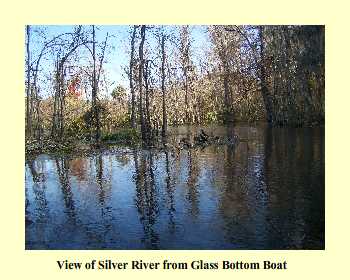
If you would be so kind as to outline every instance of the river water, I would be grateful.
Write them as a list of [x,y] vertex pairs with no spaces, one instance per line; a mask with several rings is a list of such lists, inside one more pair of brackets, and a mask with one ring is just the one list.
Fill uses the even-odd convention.
[[[207,127],[205,132],[224,137],[237,135],[240,140],[236,145],[224,145],[184,150],[175,148],[167,151],[121,148],[81,157],[54,157],[43,154],[32,160],[27,160],[25,166],[25,206],[26,228],[25,235],[26,249],[324,249],[325,215],[324,128],[269,128],[263,125],[239,125],[234,127]],[[193,138],[200,128],[192,127],[180,127],[172,130],[171,141],[177,141],[182,137]]]

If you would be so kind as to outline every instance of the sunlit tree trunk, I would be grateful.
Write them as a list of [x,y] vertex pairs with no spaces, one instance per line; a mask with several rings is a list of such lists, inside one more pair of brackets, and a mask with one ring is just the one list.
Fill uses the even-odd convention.
[[224,104],[226,112],[225,119],[225,121],[226,123],[232,121],[231,110],[231,105],[230,100],[231,92],[229,82],[229,70],[225,67],[224,73],[223,76],[224,95]]
[[61,98],[63,83],[64,77],[61,69],[62,61],[58,56],[57,58],[56,64],[55,83],[54,103],[53,106],[54,106],[53,111],[52,120],[51,137],[57,139],[60,129],[60,123],[61,101],[60,103]]
[[165,36],[166,35],[162,34],[161,43],[162,62],[161,69],[161,79],[162,99],[162,116],[163,120],[162,129],[162,136],[165,137],[167,133],[167,121],[166,104],[166,100],[165,93],[166,95],[165,80],[165,62],[166,58],[165,47]]
[[141,41],[139,47],[139,58],[140,62],[139,69],[139,77],[138,75],[139,83],[139,110],[140,118],[141,132],[142,140],[147,143],[146,131],[145,124],[143,108],[143,80],[144,60],[144,55],[143,50],[145,39],[145,34],[146,26],[142,24],[140,33],[141,37]]
[[185,94],[185,121],[187,124],[190,120],[190,106],[189,85],[189,73],[188,73],[190,66],[190,38],[189,27],[187,24],[186,26],[182,26],[180,33],[180,44],[181,66],[183,74],[183,78]]
[[92,44],[93,50],[92,48],[93,62],[93,71],[92,92],[92,109],[94,113],[95,133],[95,140],[96,144],[99,144],[100,140],[100,127],[99,110],[99,106],[97,98],[97,86],[96,65],[96,50],[95,31],[95,27],[93,24],[92,28],[92,32],[93,40]]
[[145,113],[145,125],[147,137],[148,139],[150,134],[151,129],[150,112],[150,108],[149,110],[150,105],[149,94],[149,74],[150,60],[146,60],[144,66],[145,64],[144,71],[145,89]]
[[30,113],[31,111],[30,107],[31,91],[30,71],[30,27],[28,24],[26,27],[26,34],[27,40],[26,44],[27,60],[27,78],[26,97],[26,138],[30,138],[31,136],[31,130],[32,124],[31,119],[32,117]]
[[131,45],[130,64],[130,70],[129,77],[131,96],[131,124],[132,128],[136,129],[136,116],[135,95],[135,91],[133,81],[134,77],[133,73],[134,67],[134,60],[135,44],[135,40],[137,27],[138,26],[134,25],[131,40]]

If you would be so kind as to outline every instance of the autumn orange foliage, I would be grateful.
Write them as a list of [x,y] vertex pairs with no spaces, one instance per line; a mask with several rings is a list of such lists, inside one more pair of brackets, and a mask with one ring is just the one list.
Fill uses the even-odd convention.
[[68,85],[68,94],[74,97],[79,98],[82,94],[81,90],[80,89],[80,79],[79,77],[75,77],[73,78],[72,78]]

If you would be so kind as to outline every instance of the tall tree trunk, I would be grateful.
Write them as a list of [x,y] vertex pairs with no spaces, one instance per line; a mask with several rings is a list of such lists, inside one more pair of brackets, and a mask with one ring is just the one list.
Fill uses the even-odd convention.
[[26,46],[27,56],[27,79],[26,98],[27,96],[26,105],[26,137],[29,138],[31,137],[31,125],[32,127],[31,121],[31,117],[32,117],[30,113],[31,109],[30,108],[30,98],[31,100],[30,93],[31,86],[30,75],[30,27],[28,24],[26,27],[26,32],[27,42]]
[[93,24],[92,28],[93,42],[93,48],[92,52],[93,56],[93,70],[92,99],[92,103],[94,115],[95,127],[95,140],[96,144],[99,144],[100,140],[100,127],[99,110],[99,106],[97,98],[97,87],[96,68],[96,54],[95,47],[96,49],[95,32],[95,27]]
[[146,60],[145,63],[144,71],[145,89],[145,126],[147,134],[147,137],[149,137],[151,129],[150,120],[150,112],[149,108],[150,104],[149,97],[149,60]]
[[57,107],[58,89],[59,85],[58,70],[58,59],[56,62],[56,63],[55,84],[54,98],[53,105],[52,123],[51,132],[51,137],[53,138],[55,137],[56,129]]
[[190,118],[190,106],[189,85],[189,77],[188,72],[190,65],[190,38],[189,27],[187,24],[186,26],[182,26],[180,36],[180,42],[181,62],[181,66],[183,73],[184,79],[185,101],[185,122],[189,124]]
[[166,58],[165,49],[165,35],[163,33],[162,37],[161,42],[162,62],[161,71],[162,78],[161,76],[162,82],[161,86],[162,90],[162,115],[163,119],[162,132],[162,136],[165,137],[167,133],[167,122],[166,107],[165,96],[166,92],[165,85],[165,62]]
[[184,74],[185,76],[185,101],[186,117],[186,123],[189,123],[189,104],[188,87],[188,73],[187,66],[185,66]]
[[225,123],[227,123],[231,122],[233,117],[232,114],[231,106],[230,101],[229,103],[231,93],[230,89],[229,80],[229,72],[228,67],[225,67],[224,74],[223,82],[224,88],[224,97],[225,115]]
[[296,101],[295,96],[293,93],[292,83],[293,81],[292,64],[293,56],[291,42],[291,37],[288,28],[288,26],[283,26],[281,27],[285,44],[285,49],[284,53],[285,57],[284,70],[283,72],[285,76],[285,80],[286,84],[284,86],[286,89],[287,94],[285,98],[285,103],[288,109],[287,114],[287,118],[284,119],[287,120],[294,120],[294,123],[300,116],[300,112],[297,111]]
[[136,127],[136,114],[135,109],[136,111],[135,100],[135,91],[133,81],[134,58],[135,46],[135,40],[137,27],[135,24],[134,26],[131,41],[131,46],[130,65],[130,74],[129,78],[130,82],[131,99],[131,125],[134,130]]
[[140,62],[139,69],[139,96],[139,112],[140,116],[141,132],[141,136],[143,141],[147,143],[148,143],[148,141],[146,135],[145,124],[143,108],[142,101],[143,103],[143,75],[144,63],[143,50],[145,39],[145,32],[146,26],[142,24],[140,34],[141,32],[141,41],[139,47],[139,58]]
[[56,138],[63,138],[64,126],[64,89],[64,64],[66,57],[65,57],[61,59],[58,58],[57,64],[56,75],[56,86],[54,100],[54,107],[52,124],[51,137]]
[[62,66],[60,84],[60,95],[59,93],[60,102],[59,121],[59,137],[61,138],[63,137],[64,129],[64,116],[65,98],[65,94],[64,79],[63,60],[62,62]]
[[260,48],[260,71],[261,91],[266,111],[268,124],[273,122],[273,116],[271,100],[266,81],[265,57],[264,42],[264,30],[263,26],[259,26],[259,30]]
[[61,119],[60,115],[61,111],[61,98],[63,83],[63,75],[61,67],[62,63],[62,59],[61,61],[58,56],[57,58],[56,67],[56,85],[55,89],[53,114],[52,118],[52,122],[51,137],[56,139],[59,135],[59,133],[61,130],[60,119]]
[[36,129],[36,138],[40,140],[41,138],[42,140],[42,136],[43,128],[40,113],[40,101],[38,95],[38,91],[36,87],[35,86],[36,96],[36,124],[37,122]]

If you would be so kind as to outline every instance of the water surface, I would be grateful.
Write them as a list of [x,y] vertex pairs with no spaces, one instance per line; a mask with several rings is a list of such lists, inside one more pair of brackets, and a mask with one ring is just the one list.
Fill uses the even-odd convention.
[[[237,135],[241,140],[237,145],[225,145],[185,150],[175,149],[164,151],[121,148],[82,157],[54,157],[43,154],[32,160],[27,160],[25,165],[26,227],[26,249],[324,249],[324,128],[268,128],[262,125],[258,126],[241,125],[234,127],[207,127],[206,132],[223,137]],[[172,130],[170,141],[177,141],[183,137],[193,138],[199,127],[181,127]]]

